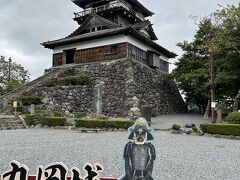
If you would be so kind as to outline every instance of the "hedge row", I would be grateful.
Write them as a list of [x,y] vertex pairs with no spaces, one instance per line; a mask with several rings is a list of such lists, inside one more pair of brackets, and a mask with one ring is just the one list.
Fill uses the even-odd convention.
[[62,117],[39,117],[38,115],[32,114],[34,115],[27,115],[25,119],[25,121],[28,126],[40,124],[42,125],[53,126],[53,127],[58,126],[64,126],[66,124],[67,120],[66,118]]
[[114,128],[119,129],[119,128],[123,129],[127,129],[133,125],[135,123],[132,121],[128,121],[126,120],[122,121],[118,120],[114,121],[108,120],[103,120],[81,119],[76,119],[75,122],[75,126],[78,127],[95,128]]
[[240,125],[236,124],[201,124],[200,126],[201,130],[205,133],[216,134],[223,135],[227,135],[240,136]]

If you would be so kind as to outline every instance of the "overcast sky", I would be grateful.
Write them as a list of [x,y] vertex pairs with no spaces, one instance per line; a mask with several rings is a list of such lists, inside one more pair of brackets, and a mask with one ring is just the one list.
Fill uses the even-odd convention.
[[[45,68],[51,68],[52,60],[52,51],[48,49],[43,48],[40,43],[48,40],[52,40],[64,37],[68,35],[78,27],[77,23],[72,20],[73,16],[73,12],[81,11],[82,10],[72,3],[71,0],[0,0],[0,55],[4,56],[7,58],[12,57],[13,61],[23,65],[27,69],[30,71],[32,80],[43,74]],[[189,16],[192,15],[201,16],[206,16],[215,10],[218,6],[218,4],[224,5],[229,4],[238,4],[240,0],[159,0],[140,0],[145,6],[155,13],[151,20],[153,24],[157,35],[159,39],[157,42],[161,45],[178,54],[181,55],[181,50],[175,45],[179,42],[186,40],[191,41],[197,28]]]

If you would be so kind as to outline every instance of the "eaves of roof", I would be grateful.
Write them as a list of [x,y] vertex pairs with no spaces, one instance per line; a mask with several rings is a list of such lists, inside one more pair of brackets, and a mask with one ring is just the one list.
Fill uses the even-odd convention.
[[175,53],[171,52],[165,48],[156,43],[143,35],[135,29],[131,27],[121,27],[119,28],[109,29],[95,32],[91,33],[84,34],[77,36],[64,38],[62,39],[41,43],[45,48],[54,49],[55,47],[70,44],[80,42],[82,42],[94,39],[100,38],[117,35],[122,34],[130,35],[141,41],[146,44],[152,47],[165,55],[169,58],[175,58],[177,55]]

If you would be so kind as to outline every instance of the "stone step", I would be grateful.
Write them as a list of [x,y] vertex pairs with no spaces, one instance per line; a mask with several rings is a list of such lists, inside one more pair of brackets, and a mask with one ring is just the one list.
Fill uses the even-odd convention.
[[7,127],[1,127],[0,130],[13,130],[13,128]]
[[22,124],[22,122],[20,121],[3,121],[1,122],[0,120],[0,124],[8,123],[7,124],[9,123],[12,124]]
[[0,126],[0,130],[8,130],[21,129],[25,129],[25,127],[23,126]]
[[0,119],[0,130],[4,130],[19,129],[24,129],[25,127],[22,121],[15,116],[1,116]]

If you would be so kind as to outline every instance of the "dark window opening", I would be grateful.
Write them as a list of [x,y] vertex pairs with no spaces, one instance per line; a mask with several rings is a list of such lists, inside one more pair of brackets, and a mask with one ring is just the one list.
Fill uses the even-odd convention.
[[105,54],[108,55],[113,54],[117,54],[118,48],[118,46],[117,45],[114,45],[110,46],[106,46],[105,49]]
[[97,27],[97,31],[98,31],[102,30],[102,27]]
[[116,54],[118,49],[118,46],[117,45],[113,45],[112,47],[111,45],[111,54]]
[[95,28],[92,28],[92,32],[95,32]]
[[67,50],[65,51],[66,57],[66,64],[70,64],[74,63],[75,49],[71,50]]

